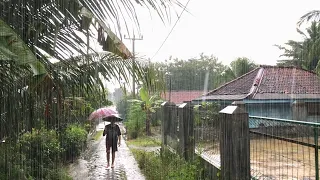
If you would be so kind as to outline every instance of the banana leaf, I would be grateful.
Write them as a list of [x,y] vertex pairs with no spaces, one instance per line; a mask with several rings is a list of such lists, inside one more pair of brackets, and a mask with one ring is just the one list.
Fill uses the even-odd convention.
[[39,61],[35,56],[34,54],[24,42],[19,37],[4,21],[0,20],[0,61],[11,61],[9,60],[15,61],[19,65],[28,64],[31,68],[32,71],[34,75],[37,75],[46,74],[47,72],[43,64],[39,62]]

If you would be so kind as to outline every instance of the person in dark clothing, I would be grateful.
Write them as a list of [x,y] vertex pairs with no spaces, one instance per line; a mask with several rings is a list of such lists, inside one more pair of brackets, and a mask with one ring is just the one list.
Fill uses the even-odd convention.
[[117,145],[117,143],[119,147],[121,143],[121,132],[119,127],[116,123],[115,125],[115,118],[111,118],[111,124],[106,125],[104,129],[103,136],[106,136],[106,144],[107,162],[107,168],[109,167],[110,157],[110,147],[112,150],[112,161],[111,168],[113,168],[114,167],[115,153],[118,150]]

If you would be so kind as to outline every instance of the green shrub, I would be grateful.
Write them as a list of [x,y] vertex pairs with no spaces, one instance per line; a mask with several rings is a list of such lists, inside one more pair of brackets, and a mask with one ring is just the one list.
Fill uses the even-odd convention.
[[64,152],[64,149],[62,148],[58,138],[59,137],[55,131],[42,128],[40,129],[32,129],[32,132],[28,132],[21,135],[18,141],[14,140],[9,141],[9,140],[4,143],[0,143],[0,179],[26,179],[30,180],[37,179],[64,180],[68,180],[72,179],[68,175],[67,171],[63,167],[61,161],[61,156]]
[[21,162],[25,161],[25,158],[21,155],[17,149],[16,143],[12,143],[8,141],[4,142],[6,143],[0,143],[0,179],[24,179],[22,178],[27,176],[26,175],[21,169]]
[[42,128],[38,130],[33,128],[32,132],[28,132],[22,135],[19,142],[20,150],[21,153],[25,159],[25,166],[23,166],[27,174],[37,179],[41,179],[47,177],[54,168],[56,168],[58,163],[60,162],[59,159],[60,156],[63,151],[58,140],[58,137],[55,131]]
[[147,179],[179,179],[190,180],[199,179],[202,169],[199,168],[199,161],[187,162],[183,159],[167,150],[163,151],[160,155],[152,152],[144,152],[146,151],[132,149],[133,154],[139,165],[139,166]]
[[143,134],[145,126],[146,115],[145,111],[143,111],[140,104],[135,102],[133,102],[130,107],[129,109],[129,113],[127,117],[127,122],[125,122],[127,133],[130,139],[134,139],[138,137],[139,135]]
[[78,125],[72,124],[74,125],[69,125],[61,135],[60,140],[62,147],[65,151],[64,156],[65,160],[67,161],[71,160],[72,161],[77,157],[79,156],[84,147],[86,143],[87,137],[87,131],[82,127]]
[[52,169],[49,173],[47,177],[47,179],[54,180],[72,180],[72,179],[68,174],[67,170],[63,168],[54,168],[56,169]]
[[94,127],[92,122],[88,121],[84,124],[84,129],[89,133]]

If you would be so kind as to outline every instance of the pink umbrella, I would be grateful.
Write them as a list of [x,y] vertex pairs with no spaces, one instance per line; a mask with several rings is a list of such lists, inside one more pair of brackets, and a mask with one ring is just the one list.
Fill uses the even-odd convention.
[[98,109],[91,113],[88,119],[91,120],[101,118],[109,117],[115,115],[113,114],[118,114],[118,112],[110,108],[105,108],[107,107]]

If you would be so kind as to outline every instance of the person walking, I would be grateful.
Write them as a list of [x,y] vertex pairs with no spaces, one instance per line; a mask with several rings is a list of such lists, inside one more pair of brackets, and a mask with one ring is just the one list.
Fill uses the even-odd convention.
[[112,122],[111,123],[105,126],[103,134],[103,136],[106,136],[106,144],[107,162],[107,168],[109,167],[110,163],[110,148],[112,152],[112,161],[111,168],[114,168],[115,154],[116,151],[118,151],[118,146],[122,145],[121,144],[121,132],[119,127],[116,123],[115,125],[116,117],[108,117],[108,121]]

